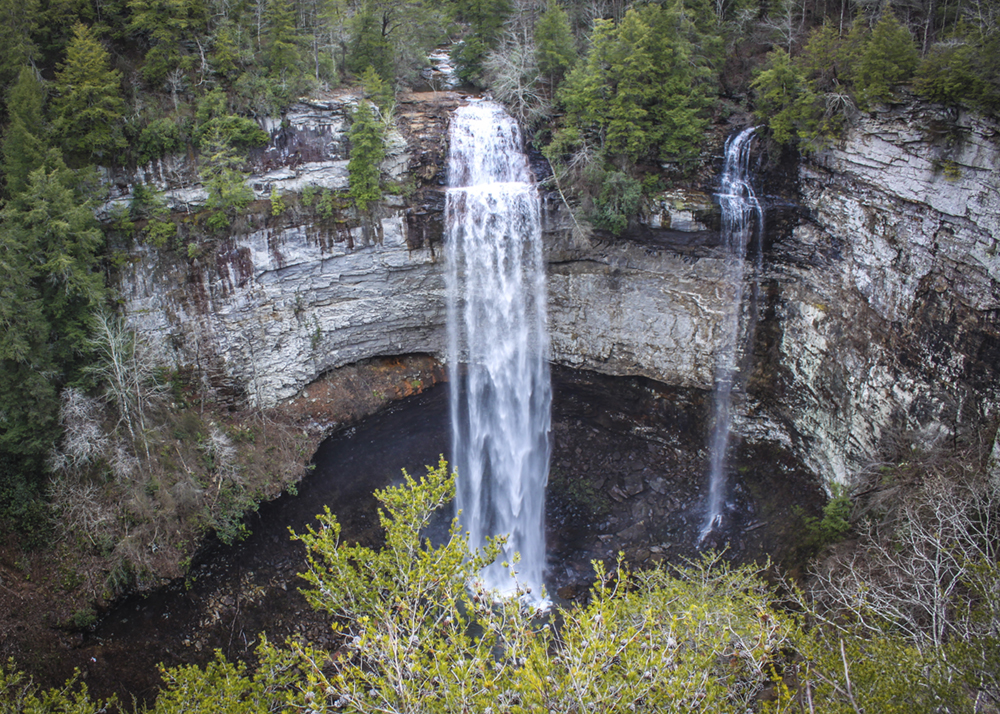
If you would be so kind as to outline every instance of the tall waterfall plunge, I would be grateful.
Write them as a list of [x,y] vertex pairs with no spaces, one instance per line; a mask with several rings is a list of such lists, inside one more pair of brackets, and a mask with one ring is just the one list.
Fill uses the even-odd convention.
[[[712,429],[709,448],[709,492],[704,521],[698,542],[703,542],[722,521],[726,487],[725,466],[732,421],[732,392],[738,376],[737,357],[746,270],[746,257],[747,247],[756,227],[759,236],[763,229],[763,210],[753,191],[749,167],[751,139],[755,128],[747,128],[727,141],[719,197],[722,216],[722,235],[726,249],[726,280],[732,292],[732,300],[723,319],[722,332],[716,363]],[[758,240],[758,249],[755,262],[759,272],[761,257]],[[752,340],[753,316],[748,327],[748,342]]]
[[[517,587],[501,561],[507,560],[517,572],[517,584],[540,596],[545,562],[544,507],[550,452],[549,438],[551,390],[547,356],[545,285],[541,246],[540,202],[531,177],[517,125],[498,104],[479,102],[458,108],[452,120],[448,166],[449,184],[446,200],[446,230],[449,351],[453,462],[458,471],[457,503],[462,527],[469,532],[472,548],[483,547],[488,536],[508,535],[503,556],[480,574],[487,588],[507,595]],[[512,565],[513,552],[520,553],[520,564]]]

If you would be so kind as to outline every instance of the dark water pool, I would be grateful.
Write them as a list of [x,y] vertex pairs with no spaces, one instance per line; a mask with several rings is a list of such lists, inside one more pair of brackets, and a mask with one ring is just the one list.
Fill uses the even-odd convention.
[[[345,537],[376,546],[381,539],[372,491],[398,481],[403,467],[416,477],[447,452],[449,443],[447,386],[440,386],[392,405],[383,412],[327,439],[316,453],[314,471],[303,480],[296,495],[286,495],[264,506],[247,520],[253,535],[234,547],[210,546],[195,560],[188,577],[149,594],[128,599],[106,614],[78,648],[65,653],[65,672],[78,666],[93,695],[152,701],[160,681],[156,664],[204,663],[216,648],[229,658],[249,658],[262,631],[274,642],[301,635],[318,644],[335,644],[327,618],[312,611],[298,591],[304,555],[301,545],[290,540],[289,528],[301,532],[326,505],[339,517]],[[558,599],[574,599],[585,595],[593,558],[612,558],[621,550],[634,562],[646,565],[694,556],[702,511],[707,407],[700,392],[672,390],[645,380],[612,378],[558,368],[554,370],[553,457],[547,506],[548,588]],[[774,446],[736,444],[734,451],[727,525],[710,543],[737,561],[760,560],[768,556],[793,568],[802,555],[798,542],[802,513],[818,513],[823,496],[802,467]]]

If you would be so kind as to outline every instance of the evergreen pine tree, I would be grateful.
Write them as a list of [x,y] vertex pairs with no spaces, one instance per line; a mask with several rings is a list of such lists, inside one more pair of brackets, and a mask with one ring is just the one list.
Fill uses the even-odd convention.
[[381,198],[380,183],[380,165],[385,156],[382,127],[376,119],[368,101],[362,100],[353,115],[349,136],[351,147],[348,167],[349,177],[349,194],[360,211],[367,211],[370,205]]
[[387,111],[395,104],[395,95],[391,83],[384,81],[370,64],[365,70],[362,76],[362,87],[365,98],[371,101],[383,112]]
[[917,92],[930,100],[944,104],[976,106],[986,93],[986,84],[982,73],[978,71],[978,48],[965,37],[958,35],[947,42],[935,44],[922,60],[917,70],[914,85]]
[[68,47],[66,60],[60,68],[55,81],[56,96],[52,102],[53,124],[56,135],[68,153],[84,160],[109,160],[126,145],[120,126],[125,107],[120,90],[120,73],[108,67],[108,55],[89,28],[81,24],[74,27],[74,35]]
[[37,50],[31,38],[37,26],[38,0],[0,0],[0,96],[4,95],[4,90],[16,81],[22,68],[37,56]]
[[301,59],[298,47],[299,39],[296,32],[294,9],[290,0],[268,0],[264,19],[267,27],[265,56],[271,75],[284,81],[299,70]]
[[634,161],[653,157],[683,162],[697,154],[708,119],[707,111],[714,95],[716,75],[711,58],[699,48],[713,46],[709,39],[693,43],[690,38],[701,36],[691,16],[678,1],[668,7],[652,4],[640,9],[630,9],[617,27],[609,20],[595,20],[589,54],[566,78],[560,88],[559,98],[566,110],[568,125],[595,136],[604,136],[604,149]]
[[383,80],[391,81],[393,77],[392,48],[388,40],[383,33],[379,15],[372,2],[365,2],[351,19],[350,38],[346,63],[346,69],[353,74],[358,76],[362,75],[369,66],[373,68]]
[[2,147],[3,171],[8,197],[17,194],[26,189],[29,173],[42,165],[46,150],[43,134],[44,128],[42,87],[37,75],[33,68],[26,66],[21,71],[17,83],[11,91],[9,98],[10,122],[4,133]]
[[230,80],[236,75],[238,69],[239,53],[232,26],[228,22],[224,22],[215,34],[210,62],[215,73],[225,79]]
[[63,386],[80,381],[88,359],[92,312],[99,307],[106,293],[97,255],[104,240],[89,204],[78,197],[70,186],[73,176],[50,150],[43,167],[30,172],[25,189],[13,197],[0,214],[0,290],[5,297],[0,303],[0,321],[4,326],[0,340],[0,451],[16,455],[38,466],[50,449],[57,434],[58,392]]
[[759,121],[766,122],[771,130],[773,139],[780,144],[787,144],[796,140],[798,132],[797,102],[805,88],[805,78],[802,72],[792,61],[788,53],[782,48],[776,48],[769,53],[767,63],[752,83],[756,98],[756,116]]
[[546,9],[536,22],[535,33],[538,68],[549,80],[553,85],[558,83],[573,64],[576,58],[576,48],[567,13],[556,0],[550,0]]
[[243,161],[234,147],[230,137],[227,133],[227,125],[216,120],[211,120],[208,124],[200,143],[201,166],[200,174],[209,196],[205,206],[213,212],[206,221],[211,230],[221,230],[229,226],[236,215],[244,210],[254,199],[253,191],[247,184],[242,168]]
[[893,86],[909,80],[916,69],[919,59],[917,49],[912,36],[906,26],[900,23],[888,9],[883,14],[865,43],[863,49],[855,67],[854,77],[860,105],[867,106],[874,102],[883,102],[891,98]]
[[512,10],[512,3],[508,0],[457,0],[456,7],[460,18],[469,24],[474,33],[464,40],[453,55],[457,63],[457,74],[462,80],[478,84],[483,82],[485,60],[489,52],[496,47],[505,23]]
[[180,65],[185,53],[185,41],[195,34],[203,32],[207,24],[207,10],[203,0],[128,0],[128,7],[131,14],[130,32],[144,34],[149,44],[142,69],[143,76],[150,84],[159,85],[169,72]]

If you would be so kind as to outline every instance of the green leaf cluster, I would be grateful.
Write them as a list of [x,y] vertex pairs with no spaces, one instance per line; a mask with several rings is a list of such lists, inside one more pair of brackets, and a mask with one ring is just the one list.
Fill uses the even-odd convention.
[[535,26],[535,39],[538,68],[549,80],[553,85],[557,84],[576,61],[577,52],[568,13],[556,0],[550,0],[545,10],[539,17]]
[[[438,544],[424,536],[436,513],[454,498],[454,477],[443,460],[418,480],[403,472],[403,484],[376,492],[385,541],[377,550],[344,541],[338,520],[327,509],[305,533],[292,536],[307,547],[306,598],[312,606],[334,616],[340,643],[333,652],[295,640],[277,648],[262,638],[254,667],[225,661],[219,653],[209,665],[163,668],[164,686],[152,711],[164,714],[183,712],[506,712],[524,714],[539,712],[792,712],[804,707],[823,712],[930,712],[966,710],[974,694],[993,691],[998,648],[979,640],[919,648],[895,631],[875,611],[836,613],[831,621],[794,588],[785,593],[804,608],[811,625],[776,606],[777,595],[754,568],[732,568],[714,554],[680,568],[630,572],[619,560],[612,570],[597,560],[589,601],[544,612],[523,597],[498,598],[475,583],[476,573],[501,553],[502,538],[491,541],[484,552],[471,553],[456,518]],[[17,711],[96,712],[102,704],[68,688],[40,693],[11,667],[0,669],[0,706],[13,704]],[[983,562],[969,592],[985,625],[995,619],[997,564]]]
[[140,34],[148,48],[145,55],[142,73],[147,82],[153,85],[161,83],[171,71],[191,66],[195,58],[190,53],[190,44],[185,40],[206,30],[208,19],[208,6],[201,0],[127,0],[130,13],[129,32]]
[[178,153],[183,151],[186,144],[180,127],[174,119],[165,117],[152,121],[142,129],[138,139],[137,158],[140,164],[144,164],[164,156]]
[[770,590],[749,570],[730,571],[720,560],[710,558],[672,574],[659,570],[631,575],[620,563],[612,574],[596,562],[596,580],[588,606],[564,608],[545,618],[526,601],[513,598],[498,600],[473,584],[476,572],[500,552],[496,541],[485,552],[469,556],[467,540],[454,520],[445,543],[435,545],[420,536],[435,511],[451,500],[455,483],[443,461],[418,482],[404,474],[406,484],[379,492],[381,522],[386,531],[386,546],[378,551],[342,542],[339,524],[328,512],[320,518],[320,527],[298,537],[309,550],[308,601],[344,621],[349,654],[330,672],[317,661],[307,691],[294,700],[299,705],[347,707],[355,711],[568,711],[648,712],[743,710],[772,679],[772,666],[794,628],[793,621],[769,609]]
[[598,195],[593,199],[594,208],[590,218],[596,228],[609,231],[616,236],[621,235],[627,227],[629,218],[637,213],[642,197],[642,185],[640,181],[621,171],[605,171],[593,166],[589,172],[591,181],[596,182],[600,187]]
[[247,149],[266,145],[269,137],[253,119],[231,113],[228,109],[228,98],[222,90],[216,89],[207,93],[199,100],[196,111],[196,120],[193,138],[195,145],[202,149],[204,143],[221,142],[234,149]]
[[860,108],[866,108],[873,103],[889,101],[893,96],[893,88],[909,80],[918,66],[919,56],[912,36],[908,28],[899,22],[893,13],[886,10],[862,46],[862,50],[853,69],[853,78]]
[[940,42],[934,44],[920,62],[914,80],[914,88],[918,93],[932,101],[953,106],[967,106],[995,116],[1000,109],[1000,31],[983,24],[967,22],[963,20]]
[[85,684],[76,685],[76,681],[71,681],[63,688],[40,692],[25,675],[18,671],[12,659],[0,664],[0,711],[4,714],[98,714],[117,704],[114,699],[104,701],[91,699]]
[[607,154],[621,156],[633,162],[648,159],[682,163],[689,162],[698,155],[716,91],[719,50],[718,37],[710,32],[710,9],[705,9],[703,18],[691,6],[678,1],[662,5],[655,4],[629,9],[620,24],[601,19],[595,21],[589,52],[566,77],[558,92],[559,101],[566,111],[566,126],[587,136]]
[[349,194],[360,211],[367,211],[371,205],[381,199],[380,178],[380,165],[385,156],[385,150],[382,124],[376,120],[370,103],[366,100],[362,100],[353,114],[351,127],[349,132],[350,148],[350,156],[348,165],[349,183]]
[[120,152],[127,145],[120,129],[125,107],[120,91],[121,75],[117,70],[110,69],[108,54],[91,30],[80,23],[74,29],[73,37],[68,46],[66,59],[55,76],[56,95],[52,101],[53,131],[65,150],[72,156],[88,161],[102,161],[113,160],[116,152]]
[[46,125],[44,119],[42,86],[36,73],[30,66],[22,68],[19,77],[10,94],[10,122],[3,134],[2,149],[2,166],[7,195],[15,195],[25,190],[30,172],[43,164],[48,149],[44,134]]
[[346,69],[359,77],[370,67],[379,76],[384,79],[389,79],[393,76],[392,53],[390,40],[382,33],[381,16],[373,2],[366,2],[352,18],[351,37]]
[[457,65],[456,70],[458,77],[464,81],[479,85],[483,85],[485,61],[489,52],[496,47],[505,24],[513,10],[510,0],[458,0],[454,3],[457,17],[469,25],[471,33],[464,38],[453,55]]
[[813,29],[801,53],[794,58],[784,49],[773,49],[751,83],[755,96],[755,115],[770,127],[774,140],[781,144],[796,144],[805,151],[815,151],[824,148],[837,138],[856,109],[867,110],[875,103],[892,101],[896,87],[910,80],[918,64],[917,48],[909,31],[888,9],[871,31],[859,17],[845,36],[841,36],[831,23]]
[[9,479],[29,483],[40,476],[44,460],[60,432],[58,419],[60,390],[68,384],[86,383],[84,372],[90,351],[87,346],[93,313],[105,297],[104,278],[97,260],[104,242],[90,206],[75,190],[76,176],[50,151],[43,166],[29,173],[24,190],[12,197],[0,213],[0,285],[5,297],[0,303],[0,442],[0,454],[4,454]]

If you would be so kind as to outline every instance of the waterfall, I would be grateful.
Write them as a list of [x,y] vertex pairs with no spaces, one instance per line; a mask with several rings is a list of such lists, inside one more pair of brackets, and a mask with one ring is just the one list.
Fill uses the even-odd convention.
[[[722,216],[722,235],[726,250],[726,281],[732,292],[732,300],[723,319],[716,362],[712,428],[709,449],[709,491],[704,522],[700,534],[699,543],[704,541],[713,530],[722,524],[726,485],[726,457],[732,422],[732,392],[738,376],[737,357],[745,277],[747,247],[756,227],[759,236],[763,229],[763,212],[752,188],[749,167],[751,139],[755,128],[747,128],[727,141],[719,197]],[[759,269],[761,259],[758,240],[756,263]],[[752,328],[748,328],[748,337],[752,335]]]
[[[540,200],[532,181],[516,123],[497,104],[478,101],[458,109],[452,119],[448,164],[449,182],[446,199],[446,230],[449,356],[453,462],[458,471],[457,502],[462,528],[469,533],[472,548],[484,547],[487,536],[508,535],[507,543],[499,561],[480,573],[486,588],[510,595],[517,585],[532,588],[533,597],[540,596],[545,561],[544,494],[548,476],[551,390],[547,358],[545,284],[541,245]],[[502,564],[505,559],[517,573],[516,584]],[[513,553],[520,553],[520,563],[513,565]]]

